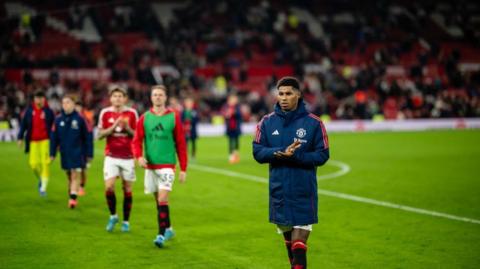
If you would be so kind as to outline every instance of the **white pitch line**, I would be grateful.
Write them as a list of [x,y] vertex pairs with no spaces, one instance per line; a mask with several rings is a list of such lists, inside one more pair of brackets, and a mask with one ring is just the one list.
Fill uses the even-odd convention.
[[[399,204],[367,198],[343,193],[332,191],[318,189],[318,194],[347,200],[380,206],[384,207],[397,209],[410,212],[453,220],[465,222],[469,223],[480,224],[480,220],[458,216],[453,215],[424,209],[407,206]],[[263,183],[268,183],[268,179],[261,177],[232,171],[223,169],[215,168],[207,166],[195,164],[190,164],[189,167],[197,170],[212,173],[220,174],[232,177]]]
[[339,171],[331,173],[325,175],[317,176],[317,180],[320,181],[321,181],[338,177],[342,176],[350,172],[351,169],[349,165],[345,163],[339,161],[331,160],[330,160],[326,163],[328,164],[339,167],[340,169]]

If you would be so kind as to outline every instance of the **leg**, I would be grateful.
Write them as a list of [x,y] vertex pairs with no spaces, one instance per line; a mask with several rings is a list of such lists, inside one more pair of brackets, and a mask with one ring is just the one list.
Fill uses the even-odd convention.
[[231,164],[235,163],[235,141],[234,137],[230,136],[228,136],[229,148],[229,161]]
[[72,183],[71,176],[71,172],[70,170],[66,170],[67,182],[67,187],[68,191],[67,192],[69,196],[71,192],[71,181]]
[[41,158],[40,147],[39,142],[35,141],[31,141],[30,144],[29,160],[29,164],[35,176],[38,180],[38,186],[39,192],[41,189]]
[[280,231],[283,235],[289,261],[290,265],[292,265],[293,259],[292,248],[291,250],[292,242],[292,234],[293,228],[294,227],[290,226],[277,225],[277,229],[280,234]]
[[293,260],[292,265],[293,269],[306,269],[307,267],[307,259],[306,255],[307,247],[307,242],[310,232],[310,230],[303,229],[299,228],[294,228],[292,231],[292,248]]
[[124,195],[123,206],[123,212],[124,222],[126,222],[128,223],[132,205],[133,200],[132,199],[132,182],[126,180],[122,180],[123,186]]
[[115,187],[115,183],[116,177],[114,177],[105,180],[105,195],[109,211],[111,216],[116,216],[116,204]]
[[233,161],[234,163],[238,163],[240,161],[239,154],[239,136],[236,136],[232,138],[233,140],[233,154],[232,152],[233,157]]
[[69,207],[72,209],[76,207],[77,205],[77,197],[79,186],[79,181],[80,171],[76,169],[71,169],[70,172],[70,187],[69,185],[70,194]]
[[49,178],[49,167],[50,163],[49,152],[49,140],[45,140],[41,142],[41,151],[40,174],[41,184],[40,193],[46,196],[46,192]]
[[159,190],[158,192],[154,193],[154,196],[156,200],[158,217],[158,234],[163,236],[164,234],[165,236],[165,230],[171,226],[170,221],[169,210],[168,201],[168,197],[169,191],[167,190]]
[[88,168],[83,168],[80,175],[80,183],[79,194],[80,196],[84,196],[85,194],[85,186],[87,179],[87,174],[86,169]]
[[195,158],[196,153],[197,155],[197,148],[196,139],[191,139],[190,142],[192,142],[192,158],[196,159]]
[[[161,248],[164,246],[164,242],[169,239],[174,235],[167,232],[167,227],[169,230],[170,224],[169,210],[168,203],[168,192],[170,191],[164,190],[160,190],[154,194],[155,201],[157,205],[157,214],[158,230],[158,234],[154,242],[157,247]],[[168,238],[166,237],[170,234]]]
[[173,169],[165,169],[153,170],[147,169],[145,172],[145,193],[153,193],[157,209],[158,234],[154,242],[157,247],[162,248],[164,245],[165,240],[172,238],[174,234],[170,224],[170,218],[168,202],[168,197],[169,193],[172,189],[174,178],[174,173]]
[[115,226],[119,219],[116,213],[116,204],[115,187],[115,183],[116,177],[112,177],[114,178],[109,178],[104,181],[105,183],[105,195],[107,203],[107,204],[110,214],[109,220],[107,224],[106,229],[108,232],[112,232]]
[[105,194],[107,204],[110,214],[110,218],[109,223],[107,226],[107,231],[112,231],[115,224],[118,220],[118,216],[116,214],[116,207],[115,184],[115,179],[119,176],[119,172],[118,159],[113,158],[106,155],[104,162],[103,173],[104,176]]
[[229,154],[232,154],[234,149],[234,141],[233,137],[229,136],[228,135],[229,150]]
[[234,150],[238,152],[239,148],[239,136],[235,136],[234,139]]
[[75,195],[77,194],[79,189],[79,185],[80,171],[75,169],[72,169],[70,172],[70,193]]

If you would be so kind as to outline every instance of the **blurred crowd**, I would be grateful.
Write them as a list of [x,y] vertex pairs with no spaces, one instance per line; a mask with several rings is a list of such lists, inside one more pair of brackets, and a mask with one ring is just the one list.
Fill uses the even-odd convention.
[[[167,25],[157,20],[150,1],[119,2],[112,6],[107,3],[90,1],[78,6],[72,1],[47,1],[58,10],[63,10],[69,29],[83,29],[85,18],[90,18],[103,38],[101,43],[80,42],[78,47],[63,49],[48,57],[37,58],[23,51],[41,42],[46,30],[45,13],[40,12],[37,16],[25,16],[3,19],[0,24],[0,119],[18,118],[29,101],[29,95],[39,87],[46,91],[49,104],[57,112],[60,108],[60,97],[66,93],[78,94],[86,108],[96,114],[108,104],[107,89],[111,82],[128,87],[131,104],[141,112],[149,107],[148,91],[151,85],[166,84],[174,106],[180,106],[186,97],[193,97],[202,121],[210,121],[218,114],[228,95],[233,92],[239,95],[246,121],[255,121],[272,110],[275,99],[275,83],[280,78],[273,74],[258,82],[265,91],[245,89],[237,86],[250,80],[252,75],[248,70],[256,60],[257,55],[272,55],[270,66],[292,66],[293,74],[303,81],[304,98],[312,112],[335,119],[370,119],[380,115],[386,119],[460,117],[480,117],[480,72],[478,68],[466,71],[460,69],[460,63],[467,61],[463,49],[443,50],[441,44],[453,38],[439,29],[426,32],[432,12],[439,12],[444,16],[446,25],[453,25],[462,30],[463,36],[454,40],[479,52],[479,41],[471,18],[480,13],[478,7],[472,8],[473,2],[448,3],[453,7],[445,11],[438,2],[406,3],[402,1],[375,1],[370,5],[341,1],[264,1],[187,1],[174,10],[173,17]],[[91,81],[62,79],[57,71],[61,68],[108,68],[111,72],[111,81]],[[145,34],[147,41],[144,46],[138,46],[127,51],[108,36],[126,32],[140,32]],[[321,21],[323,33],[319,36],[293,9],[307,10]],[[22,81],[18,84],[7,80],[4,71],[9,68],[23,69]],[[30,70],[35,68],[50,68],[49,80],[44,81],[34,80]],[[402,66],[407,73],[401,78],[391,77],[386,70],[391,65]],[[202,76],[196,70],[214,65],[214,75]],[[424,70],[433,65],[442,72],[434,75],[426,75]],[[161,64],[171,66],[173,71],[161,73],[154,69]],[[342,14],[347,12],[351,15],[342,24],[333,14]],[[310,71],[306,65],[314,63],[318,68]],[[382,44],[371,53],[372,44]],[[397,10],[399,5],[408,17]],[[36,1],[24,1],[34,5]]]

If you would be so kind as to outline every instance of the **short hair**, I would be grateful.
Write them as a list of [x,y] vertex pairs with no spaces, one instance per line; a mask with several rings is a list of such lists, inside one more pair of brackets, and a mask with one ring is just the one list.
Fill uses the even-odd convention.
[[109,93],[110,97],[114,92],[118,92],[122,93],[125,96],[127,96],[127,90],[125,88],[115,84],[109,87]]
[[166,95],[167,95],[167,89],[165,85],[156,85],[152,86],[150,93],[150,96],[153,91],[158,89],[163,90]]
[[280,79],[277,83],[276,88],[278,89],[283,86],[290,86],[294,89],[298,91],[301,91],[300,87],[300,83],[299,80],[294,77],[287,76]]
[[74,103],[76,103],[77,99],[76,96],[75,96],[71,94],[67,94],[63,96],[62,99],[62,100],[65,99],[69,99]]
[[45,92],[42,90],[36,90],[33,95],[35,97],[46,97]]

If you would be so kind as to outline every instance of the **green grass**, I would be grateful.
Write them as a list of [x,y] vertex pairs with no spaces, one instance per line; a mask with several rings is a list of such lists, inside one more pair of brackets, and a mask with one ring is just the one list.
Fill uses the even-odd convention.
[[[266,184],[190,169],[186,185],[176,183],[171,198],[172,223],[178,235],[163,249],[157,249],[152,242],[157,230],[155,205],[152,197],[143,193],[143,171],[138,168],[131,219],[131,233],[123,234],[117,228],[112,234],[104,231],[108,216],[104,196],[102,175],[103,143],[97,143],[95,159],[90,170],[86,196],[80,198],[79,207],[74,210],[67,209],[67,189],[65,176],[59,167],[58,158],[53,165],[47,199],[38,196],[34,177],[27,164],[27,157],[14,143],[1,143],[0,148],[0,268],[238,268],[289,268],[281,236],[276,234],[274,225],[268,223],[268,189]],[[349,165],[352,171],[344,176],[319,182],[320,189],[343,193],[476,219],[480,219],[480,131],[435,131],[423,132],[336,134],[330,134],[331,158]],[[480,225],[430,216],[320,195],[319,200],[319,224],[315,225],[309,241],[308,259],[310,268],[478,268],[480,261]],[[251,137],[244,137],[241,142],[241,163],[232,166],[227,163],[226,138],[203,138],[199,140],[197,164],[263,177],[267,177],[267,166],[257,164],[251,157]],[[319,170],[319,175],[335,172],[338,168],[328,164]],[[116,183],[119,214],[122,199],[120,184]]]

